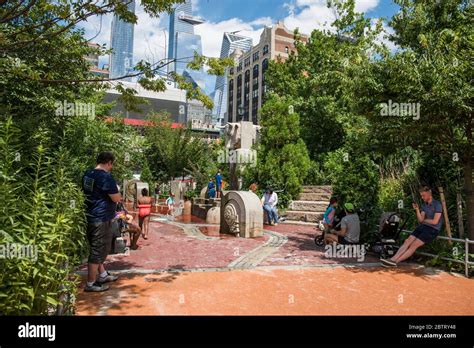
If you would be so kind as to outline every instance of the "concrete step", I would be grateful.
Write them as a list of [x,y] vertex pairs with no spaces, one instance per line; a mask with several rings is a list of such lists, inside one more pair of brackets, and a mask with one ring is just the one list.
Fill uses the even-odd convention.
[[290,202],[288,209],[293,211],[297,211],[318,212],[325,211],[328,205],[328,201],[326,200],[317,200],[313,201],[303,200],[296,200]]
[[298,199],[298,200],[303,201],[324,201],[329,202],[330,199],[332,195],[331,193],[319,193],[307,192],[303,192],[299,194]]
[[317,212],[297,211],[287,210],[286,213],[286,219],[290,221],[298,221],[311,222],[315,222],[320,220],[323,218],[324,212]]
[[303,186],[302,189],[302,193],[317,193],[332,194],[332,188],[331,186],[323,185],[321,186]]

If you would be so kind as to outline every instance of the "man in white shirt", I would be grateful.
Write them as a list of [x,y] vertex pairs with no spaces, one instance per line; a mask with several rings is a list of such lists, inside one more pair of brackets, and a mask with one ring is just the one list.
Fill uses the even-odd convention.
[[263,208],[267,215],[268,219],[268,223],[271,225],[278,225],[278,213],[277,209],[278,197],[276,193],[270,188],[268,188],[263,196],[261,200],[262,202]]

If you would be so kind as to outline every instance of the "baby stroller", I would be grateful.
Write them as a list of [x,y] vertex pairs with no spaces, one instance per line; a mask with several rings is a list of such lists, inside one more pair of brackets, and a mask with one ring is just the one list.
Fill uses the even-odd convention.
[[374,252],[378,253],[381,258],[390,258],[395,254],[396,250],[395,246],[400,234],[404,227],[406,223],[406,218],[400,226],[400,224],[402,219],[398,213],[392,212],[386,212],[381,215],[379,226],[379,240],[375,244],[373,248]]

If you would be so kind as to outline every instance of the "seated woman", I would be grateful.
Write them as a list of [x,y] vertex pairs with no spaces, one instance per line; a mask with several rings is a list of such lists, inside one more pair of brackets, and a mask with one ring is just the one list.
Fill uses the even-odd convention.
[[123,233],[130,233],[130,248],[133,250],[139,249],[138,248],[137,242],[141,233],[140,227],[132,223],[133,221],[133,215],[129,214],[127,210],[124,208],[122,203],[118,203],[117,210],[115,217],[119,224],[120,231]]
[[151,212],[152,202],[153,200],[151,196],[149,196],[147,188],[143,188],[141,192],[142,196],[138,199],[139,219],[139,226],[142,230],[144,240],[148,239],[149,223],[150,216]]

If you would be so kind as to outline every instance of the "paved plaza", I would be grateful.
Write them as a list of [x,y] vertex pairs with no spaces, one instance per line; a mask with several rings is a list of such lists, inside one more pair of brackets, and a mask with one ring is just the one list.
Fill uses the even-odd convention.
[[[117,282],[110,284],[110,290],[103,293],[84,293],[80,288],[77,303],[77,315],[278,315],[474,315],[474,282],[463,277],[413,264],[407,264],[397,269],[388,270],[382,267],[375,256],[365,254],[364,261],[353,258],[326,258],[324,248],[315,246],[313,239],[317,232],[312,225],[281,224],[277,226],[265,226],[265,234],[261,237],[252,239],[238,238],[228,235],[220,235],[218,225],[208,225],[196,218],[181,219],[170,221],[155,213],[150,224],[149,240],[139,240],[139,249],[126,254],[109,256],[106,267],[120,277]],[[84,264],[78,271],[85,282],[86,269]]]

